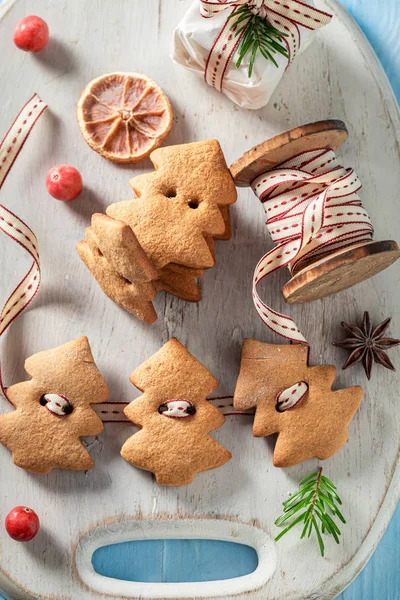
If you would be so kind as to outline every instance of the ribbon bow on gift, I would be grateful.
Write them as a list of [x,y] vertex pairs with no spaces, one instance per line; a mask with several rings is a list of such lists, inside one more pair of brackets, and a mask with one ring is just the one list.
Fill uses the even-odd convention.
[[[294,59],[300,47],[300,34],[299,25],[311,30],[315,30],[329,23],[332,15],[319,10],[299,0],[200,0],[200,10],[202,17],[211,18],[226,10],[230,9],[230,13],[215,40],[210,51],[205,68],[205,80],[210,85],[221,91],[228,65],[246,32],[248,24],[253,14],[265,20],[282,35],[281,41],[285,43],[287,50],[287,59],[289,64]],[[230,18],[240,7],[247,7],[251,14],[246,21],[244,13],[241,15],[240,22],[233,25]]]

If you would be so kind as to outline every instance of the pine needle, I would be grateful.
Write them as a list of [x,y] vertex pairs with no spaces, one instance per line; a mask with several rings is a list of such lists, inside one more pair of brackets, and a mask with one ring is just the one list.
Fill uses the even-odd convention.
[[288,499],[283,502],[283,514],[276,519],[275,526],[286,525],[274,540],[277,541],[297,524],[303,524],[300,539],[311,536],[314,530],[321,554],[324,557],[325,549],[322,534],[329,535],[339,544],[341,532],[334,518],[338,518],[342,523],[346,522],[338,507],[342,502],[336,491],[336,486],[322,474],[322,467],[316,472],[311,474],[303,479],[299,485],[299,490],[290,495]]
[[250,8],[246,4],[237,8],[227,19],[232,19],[231,29],[236,27],[235,34],[236,37],[244,31],[238,47],[238,56],[235,67],[239,68],[247,54],[250,53],[248,72],[249,79],[252,74],[255,60],[258,52],[267,60],[270,60],[276,67],[280,67],[273,55],[280,54],[288,60],[289,56],[287,47],[281,43],[287,35],[279,30],[269,23],[266,19],[254,14]]

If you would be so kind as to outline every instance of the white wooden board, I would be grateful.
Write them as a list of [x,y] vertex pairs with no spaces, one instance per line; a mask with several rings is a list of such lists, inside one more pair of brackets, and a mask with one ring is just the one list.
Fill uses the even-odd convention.
[[[217,244],[217,265],[202,278],[204,299],[196,306],[161,293],[155,302],[160,318],[152,327],[140,323],[105,297],[73,250],[93,212],[103,212],[107,204],[132,196],[127,179],[152,167],[148,161],[135,167],[120,167],[102,160],[82,140],[75,118],[75,104],[82,88],[93,77],[113,70],[142,72],[155,79],[169,94],[175,109],[175,126],[167,142],[173,144],[218,137],[230,163],[249,147],[284,129],[318,119],[341,118],[349,125],[350,141],[339,151],[346,165],[355,167],[363,183],[362,199],[376,227],[376,239],[395,239],[398,235],[399,145],[400,128],[398,108],[383,72],[360,30],[334,0],[318,1],[317,6],[335,13],[335,20],[289,70],[267,108],[254,112],[240,110],[203,82],[171,63],[168,54],[172,31],[189,4],[189,0],[40,0],[35,3],[19,0],[4,6],[0,29],[1,128],[4,132],[20,107],[35,90],[51,107],[33,132],[2,191],[1,202],[26,220],[38,236],[43,268],[43,286],[32,308],[14,323],[3,344],[6,384],[25,379],[24,358],[84,334],[88,335],[96,361],[110,385],[113,401],[129,401],[139,394],[127,380],[131,371],[174,335],[221,381],[217,395],[232,395],[238,372],[243,337],[279,342],[258,320],[251,301],[251,282],[254,265],[269,245],[262,209],[250,190],[240,189],[238,204],[233,208],[234,230],[232,241]],[[31,544],[18,544],[0,534],[0,585],[12,598],[46,598],[91,600],[109,597],[224,597],[246,592],[252,600],[332,599],[354,578],[374,550],[391,516],[399,496],[398,446],[400,425],[396,374],[377,367],[369,384],[360,367],[338,374],[337,387],[365,383],[366,397],[350,428],[350,442],[324,464],[327,473],[340,487],[348,520],[340,546],[328,542],[325,560],[320,558],[315,541],[298,542],[298,532],[287,536],[276,546],[270,542],[276,531],[272,523],[288,491],[294,490],[299,479],[318,467],[316,460],[283,471],[272,467],[273,440],[252,438],[250,417],[231,417],[214,436],[234,454],[225,467],[198,475],[190,487],[168,489],[157,485],[150,474],[131,467],[118,454],[123,443],[135,430],[131,424],[107,424],[103,434],[87,442],[97,466],[88,473],[54,471],[47,476],[34,476],[13,466],[8,450],[0,447],[2,515],[20,502],[36,508],[43,524],[41,533]],[[252,543],[259,552],[260,565],[253,575],[223,583],[153,585],[121,582],[103,578],[92,571],[90,560],[92,549],[111,541],[162,536],[183,537],[214,537]],[[276,309],[287,308],[311,341],[311,364],[327,362],[340,366],[345,356],[330,343],[341,336],[339,321],[352,322],[368,309],[376,323],[391,314],[393,337],[400,332],[399,269],[395,266],[371,280],[338,295],[309,305],[285,307],[280,290],[289,273],[274,274],[265,285],[265,293]],[[69,204],[58,203],[47,195],[44,183],[47,169],[61,161],[79,167],[87,186],[79,199]],[[53,39],[44,53],[34,56],[18,51],[10,41],[16,21],[34,11],[48,21]],[[1,298],[29,264],[11,242],[1,238]],[[4,413],[10,408],[3,399],[0,405]],[[392,359],[399,364],[399,354],[392,350]]]

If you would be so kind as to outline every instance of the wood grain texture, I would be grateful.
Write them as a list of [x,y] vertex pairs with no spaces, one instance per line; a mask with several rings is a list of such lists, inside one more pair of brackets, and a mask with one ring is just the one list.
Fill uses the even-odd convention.
[[321,148],[329,148],[335,151],[348,139],[348,132],[344,122],[337,120],[326,120],[299,125],[269,138],[248,150],[229,167],[236,185],[246,187],[250,186],[254,179],[263,173],[271,170],[282,163],[304,152]]
[[337,293],[366,280],[392,265],[400,257],[400,252],[397,242],[389,240],[383,241],[374,241],[351,247],[333,253],[326,258],[317,261],[297,272],[295,270],[293,276],[283,287],[282,293],[288,304],[300,303],[314,301]]
[[[204,301],[192,306],[168,296],[157,299],[162,317],[150,329],[116,307],[94,286],[72,249],[94,211],[103,212],[106,204],[130,196],[128,178],[151,168],[150,163],[133,170],[108,164],[89,151],[79,134],[73,108],[83,86],[96,74],[117,69],[143,71],[161,84],[172,99],[178,120],[168,142],[176,143],[218,136],[230,163],[254,143],[297,124],[327,117],[344,119],[350,128],[350,142],[340,150],[346,164],[354,165],[364,184],[363,200],[382,239],[396,236],[398,175],[398,113],[388,88],[369,51],[342,14],[290,70],[268,108],[252,113],[238,110],[230,102],[170,63],[166,51],[174,24],[186,10],[187,2],[149,1],[146,13],[138,10],[139,2],[113,1],[111,11],[104,10],[105,2],[86,0],[83,14],[79,0],[42,1],[40,13],[46,15],[55,37],[47,53],[33,58],[10,47],[8,34],[17,20],[30,12],[29,2],[17,0],[0,24],[0,50],[6,58],[0,67],[4,85],[2,93],[2,122],[7,125],[33,86],[53,108],[34,132],[3,191],[2,201],[25,218],[38,235],[44,268],[44,286],[32,310],[15,323],[5,341],[6,383],[23,380],[23,357],[86,333],[89,337],[96,360],[117,400],[129,400],[137,395],[128,382],[129,373],[174,334],[220,379],[220,395],[232,393],[238,370],[242,339],[250,335],[264,341],[276,341],[257,320],[251,304],[251,279],[254,266],[268,245],[261,209],[251,192],[244,189],[233,212],[233,240],[217,247],[217,266],[203,278]],[[251,421],[232,419],[214,436],[234,453],[232,461],[214,473],[201,474],[191,486],[179,492],[158,487],[146,473],[138,472],[119,458],[119,448],[132,432],[131,425],[108,425],[104,434],[87,442],[97,467],[86,474],[56,472],[45,477],[32,476],[13,467],[6,449],[0,449],[3,479],[8,484],[4,505],[7,510],[20,501],[39,509],[44,526],[41,534],[30,546],[17,546],[3,536],[0,541],[1,569],[31,593],[13,592],[11,583],[6,587],[10,597],[100,598],[80,585],[70,561],[80,533],[107,520],[107,532],[113,532],[109,518],[116,515],[118,523],[133,516],[189,515],[199,517],[215,515],[260,525],[268,534],[274,534],[273,520],[287,491],[294,488],[298,479],[316,466],[316,461],[284,471],[272,468],[272,444],[251,437]],[[350,443],[325,464],[330,476],[340,485],[351,520],[341,546],[329,548],[328,560],[322,561],[313,543],[298,544],[296,534],[279,543],[277,567],[264,593],[253,591],[251,598],[333,598],[365,563],[386,525],[397,498],[397,490],[384,495],[395,469],[400,426],[395,389],[396,375],[379,370],[367,389],[367,397],[352,425]],[[338,336],[339,320],[354,320],[366,308],[378,322],[391,313],[395,324],[400,312],[396,302],[399,290],[398,272],[394,267],[371,280],[322,302],[291,307],[291,315],[306,328],[312,347],[311,361],[339,363],[343,357],[329,343]],[[70,205],[56,203],[46,195],[43,183],[47,168],[58,162],[70,162],[84,170],[86,187],[81,199]],[[14,278],[27,266],[8,242],[1,258]],[[265,292],[279,311],[285,306],[279,292],[288,274],[273,275]],[[338,388],[363,382],[361,371],[354,370],[338,376]],[[121,28],[121,22],[135,23],[135,38],[129,28]],[[338,10],[332,2],[317,5]],[[291,558],[290,568],[285,567],[286,556]],[[111,30],[118,33],[109,44]]]

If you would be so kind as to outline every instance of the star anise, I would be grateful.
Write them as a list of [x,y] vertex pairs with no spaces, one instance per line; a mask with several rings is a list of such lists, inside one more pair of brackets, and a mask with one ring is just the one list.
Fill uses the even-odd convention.
[[388,318],[374,328],[372,327],[369,312],[365,312],[361,326],[354,325],[341,322],[341,325],[349,335],[347,338],[340,342],[333,343],[334,346],[345,348],[350,354],[347,359],[342,368],[346,369],[361,361],[369,381],[371,377],[372,368],[374,362],[378,363],[389,369],[396,371],[392,363],[385,350],[400,344],[400,340],[384,337],[383,336],[392,319]]

